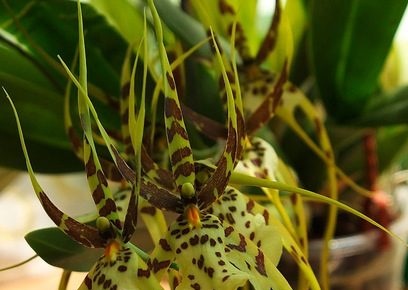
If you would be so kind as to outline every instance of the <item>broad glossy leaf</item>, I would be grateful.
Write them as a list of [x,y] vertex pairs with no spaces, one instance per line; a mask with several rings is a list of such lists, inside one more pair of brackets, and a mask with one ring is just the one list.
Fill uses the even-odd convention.
[[[377,142],[379,172],[383,172],[388,169],[394,164],[398,164],[398,158],[402,158],[408,154],[408,130],[407,126],[393,126],[379,129],[377,135],[376,134]],[[408,169],[406,168],[400,168],[403,169]]]
[[[33,161],[38,172],[46,173],[78,171],[83,168],[79,161],[75,158],[62,127],[62,99],[58,91],[41,72],[35,65],[8,46],[0,44],[0,57],[2,65],[0,67],[0,82],[12,96],[21,117],[21,121],[27,141],[31,150]],[[0,148],[0,165],[26,171],[24,158],[20,149],[18,136],[12,111],[5,98],[0,98]]]
[[391,6],[388,0],[379,1],[363,0],[359,1],[347,0],[315,0],[311,3],[310,18],[310,29],[312,62],[315,72],[317,84],[321,95],[332,117],[338,120],[346,120],[358,116],[371,96],[378,88],[378,79],[393,40],[396,31],[408,1],[404,0],[393,1]]
[[[45,61],[34,47],[34,44],[42,49],[56,62],[56,55],[60,55],[70,63],[74,54],[77,44],[77,30],[76,5],[74,1],[65,1],[61,0],[51,1],[31,1],[35,3],[27,9],[22,9],[28,1],[20,0],[12,1],[5,1],[0,4],[0,16],[8,25],[2,27],[8,32],[13,34],[19,42],[28,48],[27,51],[30,55],[36,58],[61,87],[67,79],[61,70],[57,70],[57,76],[53,66]],[[96,65],[90,67],[91,77],[90,81],[97,84],[110,94],[115,95],[119,89],[119,77],[120,65],[123,58],[126,47],[123,41],[113,29],[91,8],[87,4],[83,4],[85,22],[87,26],[87,38],[90,42],[89,47],[90,52],[89,60]],[[19,28],[11,21],[13,15],[18,15]],[[99,35],[104,34],[103,40]],[[108,76],[110,81],[105,81]]]
[[[55,163],[42,162],[39,168],[41,172],[67,172],[81,169],[70,151],[70,146],[63,129],[63,120],[62,116],[63,104],[63,91],[66,81],[66,76],[40,56],[33,43],[45,51],[51,59],[55,59],[56,55],[60,54],[70,61],[77,46],[76,35],[76,14],[75,3],[70,1],[17,1],[5,1],[0,4],[1,33],[0,62],[5,65],[0,67],[0,81],[13,97],[20,113],[27,140],[31,143],[35,142],[39,144],[37,150],[32,154],[50,149],[46,156]],[[87,36],[90,41],[89,49],[91,53],[89,59],[93,64],[90,69],[92,81],[101,85],[106,94],[116,94],[119,90],[117,68],[125,48],[124,43],[118,36],[90,7],[86,5],[86,21],[88,25]],[[13,123],[8,106],[0,106],[0,132],[6,132],[11,135],[10,143],[2,138],[2,142],[6,144],[10,149],[4,165],[20,168],[21,153],[17,145],[13,148],[10,144],[15,143],[18,139],[16,132],[11,125]],[[114,118],[115,114],[106,104],[101,103],[97,105],[103,120],[107,120],[107,128],[117,128],[119,117]],[[19,28],[17,29],[12,18],[13,12],[19,20]],[[12,41],[4,37],[7,33],[11,33],[17,38]],[[110,42],[100,38],[100,33],[109,36]],[[32,156],[34,161],[45,157],[41,156]],[[41,143],[45,145],[44,149],[39,148]],[[111,80],[106,83],[106,77]]]
[[113,26],[128,43],[132,45],[139,42],[143,35],[143,14],[127,0],[118,0],[114,1],[106,0],[92,0],[88,3],[99,13],[105,17],[109,24]]
[[[29,61],[20,55],[10,47],[0,45],[0,61],[3,65],[0,66],[0,80],[1,84],[13,97],[13,99],[20,113],[23,124],[29,139],[34,139],[45,144],[51,144],[58,147],[68,149],[69,147],[63,128],[63,123],[61,117],[63,100],[62,96],[58,90],[47,78],[42,75],[38,68]],[[0,105],[0,131],[17,134],[14,125],[14,119],[9,106]],[[31,75],[39,75],[34,77],[31,80]],[[1,103],[5,104],[5,99]]]
[[26,241],[30,246],[43,260],[52,265],[58,267],[68,270],[81,272],[85,272],[89,271],[95,262],[103,253],[103,249],[93,249],[82,246],[71,239],[58,228],[45,228],[28,233],[25,237]]
[[[83,170],[83,165],[76,157],[71,149],[62,149],[39,142],[30,140],[27,140],[27,145],[30,149],[31,159],[34,165],[35,169],[38,173],[54,173],[59,172],[59,173]],[[20,148],[20,142],[17,135],[1,132],[0,143],[0,156],[1,166],[18,169],[23,171],[26,170],[26,165],[24,157]]]

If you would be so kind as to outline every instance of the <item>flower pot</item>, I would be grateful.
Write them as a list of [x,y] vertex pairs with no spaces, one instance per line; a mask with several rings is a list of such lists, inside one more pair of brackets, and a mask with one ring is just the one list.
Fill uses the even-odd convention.
[[[330,246],[331,251],[328,263],[330,279],[330,290],[401,290],[403,283],[403,272],[405,265],[406,247],[404,243],[392,237],[388,237],[388,243],[384,244],[384,233],[380,230],[375,229],[362,233],[336,238],[331,241]],[[397,235],[405,241],[408,236],[408,210],[405,208],[401,208],[401,213],[397,219],[393,222],[390,228]],[[319,262],[323,241],[321,240],[311,240],[309,246],[309,260],[316,273],[319,273]],[[291,258],[285,255],[282,259],[279,266],[282,272],[289,277],[293,277],[290,282],[294,287],[296,286],[297,268]],[[403,205],[408,204],[408,186],[400,186],[395,191],[395,195],[397,203]]]

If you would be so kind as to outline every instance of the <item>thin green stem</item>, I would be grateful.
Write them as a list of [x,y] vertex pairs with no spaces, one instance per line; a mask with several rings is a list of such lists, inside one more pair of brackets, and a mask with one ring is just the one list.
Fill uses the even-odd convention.
[[38,255],[35,255],[21,262],[4,268],[0,268],[0,272],[16,268],[25,264],[29,262],[38,257]]
[[71,276],[72,271],[66,270],[64,270],[61,276],[59,286],[58,285],[58,290],[67,290],[68,283]]
[[277,189],[285,192],[296,193],[309,198],[313,200],[329,204],[337,207],[340,209],[350,213],[368,222],[393,237],[405,244],[408,249],[408,245],[403,239],[380,224],[364,214],[341,202],[320,194],[304,189],[285,184],[277,181],[273,181],[250,176],[241,173],[233,172],[230,179],[230,183],[249,186],[264,187]]

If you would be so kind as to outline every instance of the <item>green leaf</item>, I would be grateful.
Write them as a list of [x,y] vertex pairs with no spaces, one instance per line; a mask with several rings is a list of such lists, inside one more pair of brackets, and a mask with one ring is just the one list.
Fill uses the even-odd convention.
[[109,24],[115,28],[126,41],[130,44],[134,44],[139,42],[143,35],[143,17],[142,13],[138,12],[136,8],[127,0],[118,0],[114,1],[106,0],[91,0],[89,3],[96,11],[105,17]]
[[[62,149],[39,142],[31,140],[27,140],[27,145],[30,149],[31,159],[34,165],[36,172],[41,173],[54,173],[58,172],[60,173],[78,171],[83,170],[83,164],[81,163],[70,149]],[[18,135],[0,132],[0,166],[23,170],[27,170],[25,160],[21,150]]]
[[[69,148],[69,144],[66,140],[62,124],[59,120],[62,112],[62,100],[57,89],[54,85],[32,61],[20,53],[16,48],[6,44],[0,43],[0,61],[2,64],[0,67],[0,83],[13,95],[13,99],[19,109],[28,139],[33,138],[40,142],[47,144],[51,144],[65,149]],[[9,106],[0,105],[0,132],[16,133],[14,125],[14,119]],[[31,122],[34,118],[37,122]]]
[[332,117],[339,121],[358,116],[371,96],[378,88],[378,79],[393,40],[396,31],[408,1],[404,0],[393,1],[391,6],[387,0],[378,1],[366,0],[355,1],[351,0],[315,0],[310,2],[310,28],[312,64],[315,70],[317,84],[321,95]]
[[[2,27],[5,31],[0,30],[0,34],[9,33],[24,47],[28,54],[36,59],[56,82],[63,88],[66,78],[60,69],[56,75],[54,69],[49,63],[45,62],[34,46],[40,47],[51,58],[55,60],[57,55],[61,55],[67,62],[71,63],[77,44],[76,4],[72,1],[37,1],[24,13],[23,5],[28,1],[15,0],[17,1],[5,1],[0,4],[0,16]],[[119,91],[119,75],[120,67],[126,48],[125,42],[119,36],[108,24],[105,19],[96,13],[89,5],[84,4],[84,17],[87,30],[87,39],[90,43],[88,48],[90,53],[89,61],[95,65],[90,67],[91,82],[99,86],[108,93],[114,95]],[[14,24],[13,16],[18,18],[18,25]],[[110,81],[106,82],[107,77]]]
[[90,270],[92,266],[103,253],[103,249],[93,249],[82,246],[72,240],[57,228],[45,228],[28,233],[25,237],[26,240],[32,249],[45,261],[51,265],[73,271],[86,272]]
[[408,130],[407,126],[394,126],[392,127],[382,128],[378,131],[377,136],[377,145],[378,159],[379,171],[382,172],[387,169],[389,169],[390,165],[397,164],[399,163],[395,161],[402,160],[403,156],[407,156],[408,150]]
[[[33,143],[35,147],[32,156],[36,169],[41,172],[66,172],[84,169],[71,152],[71,147],[64,131],[63,116],[63,93],[67,79],[63,71],[49,60],[55,59],[58,53],[71,63],[77,44],[76,4],[71,1],[29,1],[16,0],[0,2],[0,85],[5,87],[11,94],[20,114],[28,143]],[[102,120],[109,130],[119,128],[119,116],[105,100],[119,94],[119,75],[120,67],[126,47],[125,43],[111,26],[88,5],[84,3],[84,16],[86,25],[90,67],[91,82],[99,87],[99,93],[105,101],[95,101]],[[4,106],[0,99],[0,130],[2,149],[1,157],[0,164],[24,170],[24,164],[18,144],[18,136],[14,126],[14,119],[8,106]],[[44,59],[38,48],[48,55],[48,59]]]
[[408,85],[391,92],[377,95],[373,101],[361,115],[358,119],[354,120],[353,123],[354,124],[365,126],[382,126],[404,124],[408,124]]
[[219,122],[224,123],[225,119],[225,114],[219,94],[220,88],[210,71],[201,63],[197,61],[188,59],[185,63],[186,69],[189,72],[186,76],[186,94],[189,98],[185,98],[186,105],[195,111]]

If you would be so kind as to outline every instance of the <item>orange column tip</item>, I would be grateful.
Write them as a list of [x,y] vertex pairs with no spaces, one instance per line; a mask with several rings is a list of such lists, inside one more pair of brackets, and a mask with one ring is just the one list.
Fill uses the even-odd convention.
[[186,219],[188,220],[189,224],[193,226],[194,227],[200,226],[201,224],[200,216],[200,212],[197,206],[193,204],[191,205],[190,205],[186,208],[185,213]]
[[108,244],[105,249],[105,256],[109,261],[113,261],[116,260],[117,252],[119,251],[120,247],[120,243],[116,240],[111,240]]

